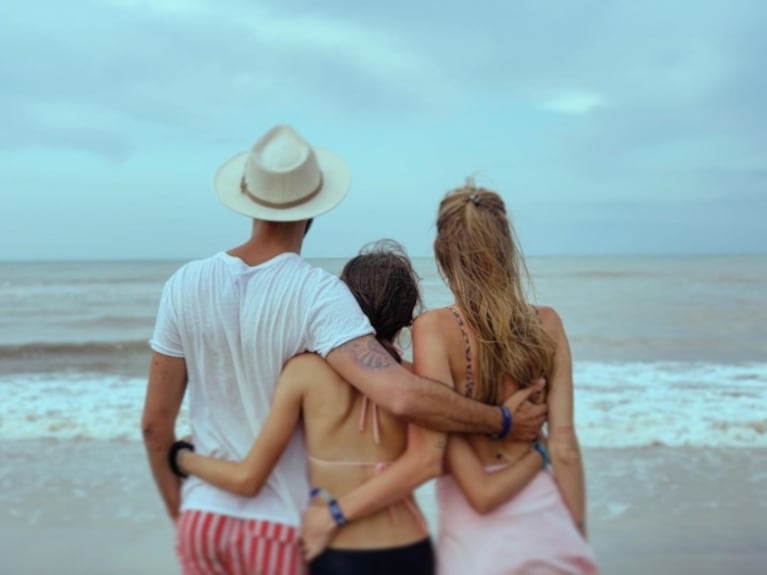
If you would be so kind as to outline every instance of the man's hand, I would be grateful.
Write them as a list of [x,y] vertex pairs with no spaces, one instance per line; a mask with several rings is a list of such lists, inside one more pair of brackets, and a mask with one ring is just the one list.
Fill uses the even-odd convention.
[[531,396],[542,391],[545,387],[547,381],[541,377],[535,384],[516,392],[507,399],[504,404],[510,410],[513,419],[511,431],[509,437],[519,441],[533,441],[537,439],[541,431],[541,427],[545,421],[548,408],[546,404],[536,405],[529,400]]
[[304,560],[307,562],[311,561],[323,552],[329,543],[337,527],[327,507],[313,506],[309,506],[303,516],[301,529],[302,549]]

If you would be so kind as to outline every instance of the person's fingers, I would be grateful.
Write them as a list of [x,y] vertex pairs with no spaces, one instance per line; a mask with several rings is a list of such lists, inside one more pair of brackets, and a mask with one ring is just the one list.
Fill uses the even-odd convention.
[[527,419],[540,418],[545,417],[549,407],[545,404],[535,404],[527,402],[520,406],[518,413],[520,415],[524,415]]
[[317,550],[312,550],[307,552],[305,556],[305,562],[309,562],[316,558],[319,554]]
[[531,386],[517,391],[508,398],[505,403],[513,412],[522,404],[529,400],[531,395],[537,391]]
[[529,400],[530,396],[542,390],[546,384],[546,379],[540,378],[533,384],[527,387],[517,391],[508,398],[506,402],[507,406],[512,406],[516,407]]
[[310,547],[308,546],[304,543],[302,543],[301,548],[301,554],[304,559],[304,561],[308,562],[312,557],[312,553]]

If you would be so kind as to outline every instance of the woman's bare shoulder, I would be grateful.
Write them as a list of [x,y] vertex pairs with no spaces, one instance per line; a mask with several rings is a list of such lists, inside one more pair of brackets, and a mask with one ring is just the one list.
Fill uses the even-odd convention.
[[456,320],[451,311],[447,308],[436,308],[421,313],[415,320],[413,324],[413,329],[426,330],[441,330],[449,323],[453,324]]
[[535,306],[536,310],[546,332],[552,337],[556,339],[565,333],[564,326],[561,318],[557,311],[553,307],[547,306]]
[[335,380],[340,378],[326,360],[316,353],[310,353],[309,352],[299,354],[289,359],[283,368],[282,375],[291,379],[302,380],[310,379],[314,381],[321,379]]

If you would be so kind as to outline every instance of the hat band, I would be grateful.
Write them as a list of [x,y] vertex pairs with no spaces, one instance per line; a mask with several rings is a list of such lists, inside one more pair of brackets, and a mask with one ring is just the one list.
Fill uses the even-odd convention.
[[305,203],[312,199],[321,191],[323,183],[322,175],[320,173],[320,179],[318,185],[312,192],[305,196],[289,202],[271,202],[258,197],[253,194],[248,190],[244,175],[241,180],[240,191],[251,200],[260,205],[265,207],[277,209],[287,209],[295,207]]

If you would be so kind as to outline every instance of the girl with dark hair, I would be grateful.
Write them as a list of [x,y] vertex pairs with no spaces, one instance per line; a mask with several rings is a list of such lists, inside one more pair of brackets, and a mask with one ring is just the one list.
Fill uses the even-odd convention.
[[[258,493],[292,436],[295,428],[302,421],[313,491],[310,509],[328,518],[329,548],[316,557],[326,542],[305,550],[310,573],[343,575],[347,573],[429,575],[435,571],[432,545],[425,522],[411,492],[420,484],[440,473],[445,443],[444,435],[404,423],[384,412],[340,377],[321,357],[306,353],[292,359],[284,366],[273,400],[269,417],[244,461],[225,461],[195,454],[189,444],[177,443],[171,454],[171,465],[181,474],[192,474],[217,487],[245,496],[252,496]],[[376,331],[376,337],[396,360],[404,363],[394,343],[400,331],[411,324],[420,301],[417,276],[402,247],[391,241],[375,244],[346,263],[341,275]],[[377,474],[389,466],[384,477]]]
[[[434,249],[438,267],[455,299],[453,305],[421,314],[413,329],[416,361],[447,365],[443,380],[465,396],[495,405],[542,376],[547,380],[546,397],[542,391],[531,396],[534,402],[548,403],[548,443],[500,440],[478,435],[449,437],[446,459],[449,473],[438,480],[437,489],[440,512],[438,549],[439,575],[474,573],[497,575],[545,573],[551,575],[588,575],[599,572],[586,539],[584,477],[573,417],[573,390],[571,356],[567,337],[558,314],[550,307],[534,307],[526,301],[522,280],[527,271],[500,195],[469,183],[447,194],[439,206]],[[418,346],[418,341],[429,341],[429,346]]]

